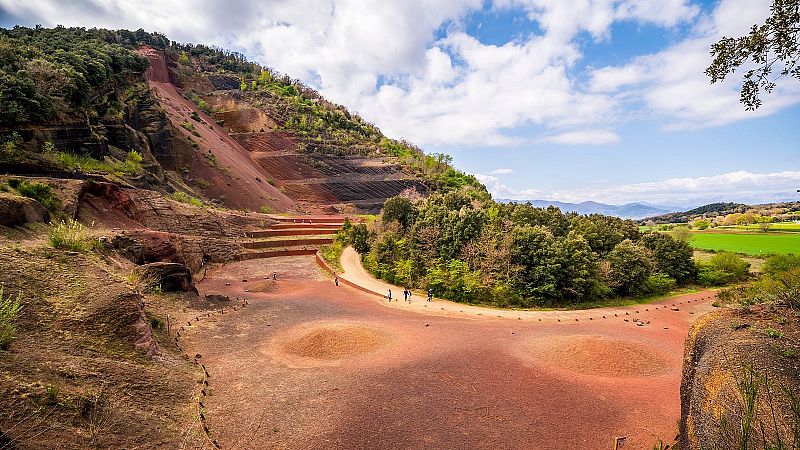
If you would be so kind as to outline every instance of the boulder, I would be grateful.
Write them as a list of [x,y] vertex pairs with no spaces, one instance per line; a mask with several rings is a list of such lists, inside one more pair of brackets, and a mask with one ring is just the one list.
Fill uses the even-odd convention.
[[29,198],[7,193],[0,192],[0,225],[11,227],[24,225],[28,223],[45,222],[49,221],[49,215],[46,209],[34,199]]
[[153,286],[160,285],[162,291],[176,291],[197,292],[192,280],[192,275],[189,269],[184,265],[179,263],[163,262],[155,262],[136,267],[133,272],[141,279],[147,280],[147,284]]

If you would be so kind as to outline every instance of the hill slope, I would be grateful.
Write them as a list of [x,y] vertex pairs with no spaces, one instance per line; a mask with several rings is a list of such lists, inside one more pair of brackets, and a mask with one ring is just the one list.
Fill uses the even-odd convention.
[[0,31],[0,48],[7,56],[0,73],[6,81],[0,101],[0,136],[6,149],[0,156],[0,172],[68,177],[100,175],[169,194],[180,191],[180,198],[197,198],[231,208],[282,212],[291,211],[334,213],[338,211],[377,211],[386,199],[410,188],[421,193],[478,184],[474,178],[454,170],[445,158],[425,155],[414,145],[386,138],[376,127],[295,80],[248,61],[240,55],[201,45],[178,44],[157,33],[57,27],[53,29],[17,27]]

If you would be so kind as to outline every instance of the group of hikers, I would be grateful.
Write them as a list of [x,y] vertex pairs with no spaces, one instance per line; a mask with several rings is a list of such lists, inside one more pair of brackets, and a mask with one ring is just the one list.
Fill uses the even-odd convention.
[[[408,288],[404,288],[403,293],[404,297],[404,301],[411,302],[412,291]],[[432,303],[433,293],[432,289],[427,289],[427,301]],[[390,303],[392,300],[392,292],[390,287],[386,297]]]
[[[403,289],[404,301],[411,303],[412,291],[407,287]],[[433,293],[432,289],[427,289],[427,302],[432,302]],[[386,296],[386,297],[390,303],[392,300],[392,291],[390,287]],[[334,281],[336,286],[339,286],[339,276],[334,274]]]

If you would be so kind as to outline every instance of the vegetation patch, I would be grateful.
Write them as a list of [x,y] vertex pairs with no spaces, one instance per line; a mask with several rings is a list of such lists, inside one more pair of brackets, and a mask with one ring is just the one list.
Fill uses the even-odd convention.
[[20,291],[15,298],[11,293],[6,297],[4,294],[4,286],[0,283],[0,349],[7,350],[11,343],[14,339],[16,331],[16,323],[22,308],[20,301],[21,295]]
[[35,200],[43,206],[52,214],[58,216],[61,212],[61,202],[54,194],[51,187],[47,184],[36,182],[29,182],[25,180],[13,178],[8,181],[8,185],[15,190],[21,195]]
[[66,221],[62,221],[57,224],[54,224],[49,237],[50,243],[53,248],[79,252],[85,252],[90,250],[99,248],[100,244],[97,240],[91,237],[86,231],[86,227],[79,222],[71,219]]

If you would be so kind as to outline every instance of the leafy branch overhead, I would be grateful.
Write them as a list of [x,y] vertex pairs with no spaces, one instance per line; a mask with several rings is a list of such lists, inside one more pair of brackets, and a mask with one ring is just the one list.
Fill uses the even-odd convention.
[[753,25],[749,34],[738,38],[724,37],[712,46],[713,62],[705,71],[713,83],[724,80],[729,75],[745,64],[747,69],[744,73],[740,101],[749,110],[755,110],[762,105],[761,92],[772,93],[779,78],[787,76],[800,80],[798,33],[800,29],[800,0],[774,0],[770,15],[762,25]]

